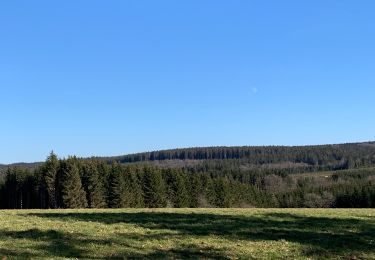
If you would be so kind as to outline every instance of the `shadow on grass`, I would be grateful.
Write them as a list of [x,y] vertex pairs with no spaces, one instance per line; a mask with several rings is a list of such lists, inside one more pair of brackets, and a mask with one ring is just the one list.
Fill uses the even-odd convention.
[[[31,229],[23,231],[4,231],[0,233],[0,240],[3,241],[7,239],[18,240],[16,239],[48,242],[40,246],[34,248],[30,248],[38,251],[42,251],[46,252],[46,256],[51,255],[57,257],[74,257],[82,255],[85,252],[75,246],[83,243],[98,243],[96,244],[111,243],[105,241],[88,239],[82,240],[69,234],[60,231],[52,230],[43,231],[38,229]],[[12,250],[10,249],[0,249],[0,255],[15,256],[25,258],[36,257],[41,256],[36,253],[28,251],[22,250],[22,244],[20,247]]]
[[[120,233],[108,240],[93,240],[78,236],[73,236],[52,230],[44,232],[37,230],[31,230],[19,232],[4,232],[0,235],[0,239],[13,238],[28,238],[49,241],[49,246],[43,249],[47,255],[69,257],[86,257],[88,252],[77,248],[83,248],[90,243],[94,243],[107,245],[119,243],[123,239],[134,241],[145,241],[153,239],[160,240],[167,240],[169,236],[176,236],[181,239],[185,236],[202,237],[213,235],[233,241],[241,240],[250,241],[277,241],[282,240],[299,243],[306,248],[301,254],[307,257],[324,257],[328,258],[336,256],[353,257],[360,257],[367,254],[373,254],[375,246],[375,219],[362,220],[358,219],[347,219],[320,217],[307,217],[293,214],[277,213],[272,213],[254,216],[223,215],[195,213],[186,214],[150,212],[128,213],[123,212],[115,213],[101,213],[33,213],[28,215],[44,218],[71,221],[88,221],[109,224],[118,224],[125,223],[132,224],[155,231],[144,235]],[[203,248],[192,244],[188,244],[168,250],[155,250],[150,253],[142,253],[142,249],[132,245],[126,245],[125,250],[113,258],[129,257],[138,258],[227,258],[225,251],[209,248]],[[0,254],[12,256],[17,253],[5,252]],[[166,231],[166,233],[158,233],[158,231]],[[172,230],[174,234],[168,234]]]
[[[27,259],[31,258],[35,259],[47,257],[79,258],[98,259],[128,259],[185,259],[189,258],[200,259],[228,259],[222,250],[219,250],[212,247],[202,247],[192,244],[187,244],[166,250],[155,250],[151,252],[142,252],[143,249],[134,245],[120,243],[125,249],[121,252],[117,252],[113,255],[107,256],[93,256],[94,252],[82,249],[91,244],[111,246],[119,242],[118,238],[106,240],[96,239],[88,239],[79,234],[70,234],[53,230],[44,231],[37,229],[31,229],[23,231],[5,231],[0,233],[0,242],[9,239],[15,240],[19,239],[22,241],[29,240],[46,242],[46,245],[36,246],[27,250],[21,246],[17,248],[7,249],[0,248],[0,255],[1,259],[8,259],[4,257]],[[135,235],[130,238],[134,241],[140,241],[150,239],[142,235]]]

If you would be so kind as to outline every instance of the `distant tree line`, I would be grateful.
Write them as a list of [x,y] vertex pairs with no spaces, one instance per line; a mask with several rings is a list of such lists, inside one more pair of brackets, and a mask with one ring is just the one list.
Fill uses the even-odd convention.
[[158,151],[134,154],[112,158],[107,158],[108,162],[113,160],[124,163],[169,160],[215,160],[240,159],[242,163],[246,163],[252,165],[259,165],[280,163],[289,162],[297,164],[304,164],[306,169],[310,171],[319,170],[335,170],[350,169],[375,165],[375,142],[367,143],[355,143],[335,145],[303,146],[264,146],[254,147],[250,146],[236,147],[210,147],[196,148],[178,149]]
[[[157,160],[123,163],[123,160],[79,159],[75,157],[60,160],[53,152],[42,165],[33,170],[22,167],[10,167],[6,170],[0,183],[0,208],[11,209],[44,208],[86,208],[163,207],[375,207],[375,171],[372,167],[373,146],[363,146],[368,153],[362,152],[362,146],[358,149],[350,146],[332,149],[321,145],[316,147],[321,153],[313,150],[315,155],[319,154],[318,164],[322,169],[333,167],[334,171],[324,172],[317,169],[309,169],[310,164],[289,160],[298,154],[289,155],[287,151],[269,148],[268,152],[263,151],[263,161],[257,159],[256,164],[249,163],[253,158],[207,159],[193,165],[156,166],[152,162]],[[347,161],[354,160],[354,166],[337,170],[337,161]],[[285,153],[284,161],[279,153]],[[304,157],[313,157],[307,153]],[[297,156],[303,157],[303,152]]]

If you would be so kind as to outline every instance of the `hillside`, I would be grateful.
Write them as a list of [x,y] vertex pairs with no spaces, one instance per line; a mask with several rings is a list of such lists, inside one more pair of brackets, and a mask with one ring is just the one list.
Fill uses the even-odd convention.
[[130,162],[165,160],[200,160],[223,159],[247,159],[255,163],[260,164],[273,161],[294,161],[310,163],[317,163],[326,156],[334,156],[336,160],[340,160],[345,156],[350,156],[357,157],[369,155],[373,158],[375,151],[375,142],[368,142],[364,143],[353,143],[328,145],[306,146],[258,146],[222,147],[202,147],[166,150],[132,154],[123,156],[104,158],[100,159],[115,160],[123,163]]
[[0,208],[79,208],[88,207],[92,208],[155,207],[323,207],[375,207],[375,142],[313,146],[217,147],[194,148],[167,150],[113,157],[85,158],[70,157],[66,159],[60,159],[52,153],[44,163],[24,164],[14,164],[7,169],[3,168],[3,173],[0,179]]
[[[238,146],[228,147],[224,146],[218,147],[204,147],[184,148],[155,151],[108,157],[94,157],[94,159],[110,162],[115,161],[121,163],[152,162],[157,161],[164,161],[159,164],[169,167],[173,167],[188,166],[192,164],[197,164],[204,160],[218,160],[237,159],[248,164],[260,165],[269,164],[278,164],[286,162],[298,164],[318,165],[330,167],[343,168],[343,164],[348,163],[366,164],[364,163],[375,164],[375,140],[374,142],[353,143],[307,146]],[[11,166],[18,166],[33,169],[42,164],[40,161],[33,163],[17,163],[9,165],[0,164],[0,170]]]

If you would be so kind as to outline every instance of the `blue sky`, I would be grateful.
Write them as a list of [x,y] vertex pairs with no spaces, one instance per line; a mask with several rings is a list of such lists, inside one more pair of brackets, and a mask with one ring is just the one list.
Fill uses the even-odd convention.
[[186,1],[82,1],[4,1],[0,3],[0,163],[41,161],[53,150],[62,157],[73,154],[80,156],[115,155],[159,149],[199,146],[236,145],[293,145],[349,142],[375,140],[375,48],[375,1],[212,1],[208,0]]

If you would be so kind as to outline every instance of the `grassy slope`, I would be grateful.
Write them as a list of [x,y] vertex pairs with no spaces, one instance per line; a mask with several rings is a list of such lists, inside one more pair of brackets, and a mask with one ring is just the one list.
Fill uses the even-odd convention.
[[122,209],[120,210],[72,210],[50,211],[46,210],[8,211],[0,211],[0,257],[5,256],[9,259],[30,257],[71,258],[120,258],[124,257],[155,258],[289,258],[370,258],[375,258],[375,209],[220,209]]

